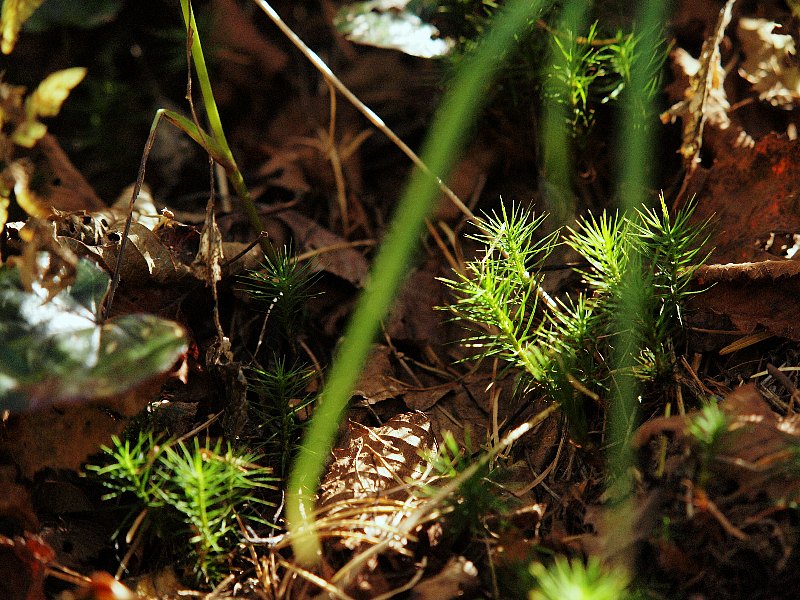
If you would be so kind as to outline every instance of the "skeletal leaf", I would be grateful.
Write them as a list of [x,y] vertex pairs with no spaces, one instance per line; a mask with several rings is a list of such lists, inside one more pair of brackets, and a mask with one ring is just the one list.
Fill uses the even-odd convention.
[[0,17],[0,34],[2,38],[0,42],[0,49],[5,54],[10,54],[17,40],[19,31],[24,23],[43,2],[45,0],[4,0]]

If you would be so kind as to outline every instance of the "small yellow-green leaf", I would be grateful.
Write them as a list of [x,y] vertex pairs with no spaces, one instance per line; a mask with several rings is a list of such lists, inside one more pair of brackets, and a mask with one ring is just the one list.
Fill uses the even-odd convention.
[[80,83],[85,76],[87,71],[82,67],[75,67],[52,73],[42,81],[34,92],[26,98],[25,108],[28,119],[33,120],[39,116],[48,117],[57,115],[62,105],[72,89]]
[[14,143],[25,148],[31,148],[47,133],[47,126],[40,122],[34,120],[32,121],[24,121],[16,128],[12,134],[11,138]]
[[9,198],[0,196],[0,234],[3,231],[8,218]]
[[43,2],[45,0],[4,0],[0,17],[0,35],[2,39],[0,43],[0,49],[5,54],[10,54],[15,44],[20,30],[23,24]]
[[34,167],[32,163],[25,159],[20,160],[16,160],[7,166],[4,174],[10,177],[14,184],[14,196],[17,203],[28,215],[40,218],[45,218],[52,214],[52,209],[46,202],[30,189],[29,184],[34,171]]

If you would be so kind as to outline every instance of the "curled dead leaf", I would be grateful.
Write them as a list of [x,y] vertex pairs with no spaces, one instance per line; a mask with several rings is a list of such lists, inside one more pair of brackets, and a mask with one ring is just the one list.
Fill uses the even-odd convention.
[[713,106],[715,112],[729,108],[723,87],[725,72],[721,64],[720,46],[726,29],[731,19],[734,0],[728,0],[720,12],[713,33],[704,42],[699,59],[695,65],[687,59],[688,55],[683,57],[684,63],[695,72],[690,77],[689,86],[685,93],[686,99],[673,106],[661,116],[662,122],[669,122],[680,116],[683,121],[683,131],[682,144],[679,151],[683,157],[687,171],[692,171],[700,160],[700,150],[702,146],[703,130],[711,108],[710,99],[714,99]]
[[794,108],[800,99],[800,65],[797,60],[795,42],[792,35],[774,33],[779,24],[765,19],[741,18],[738,25],[738,36],[745,57],[739,68],[739,74],[752,84],[753,90],[758,92],[760,99],[774,106],[786,109]]

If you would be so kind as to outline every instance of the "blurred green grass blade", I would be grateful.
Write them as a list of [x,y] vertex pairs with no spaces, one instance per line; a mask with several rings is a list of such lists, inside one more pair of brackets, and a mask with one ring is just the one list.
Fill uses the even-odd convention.
[[[646,56],[651,55],[659,43],[668,5],[664,0],[644,0],[640,6],[637,22],[641,35],[639,52],[640,60],[634,62],[631,73],[631,84],[624,94],[622,102],[622,120],[615,152],[623,158],[620,176],[620,213],[631,216],[647,202],[647,188],[651,185],[649,169],[653,163],[656,119],[652,97],[647,92],[649,72]],[[616,480],[614,484],[614,496],[619,499],[629,496],[632,484],[629,473],[633,459],[628,440],[635,422],[639,391],[637,381],[632,370],[639,350],[639,338],[631,324],[636,323],[643,310],[642,286],[635,284],[636,273],[640,268],[640,261],[633,255],[628,262],[626,278],[630,284],[625,286],[617,328],[618,334],[613,358],[615,373],[614,393],[608,411],[607,445],[609,449],[609,467]],[[632,558],[622,550],[629,547],[634,523],[632,508],[629,500],[620,504],[614,518],[616,548],[608,548],[609,555],[620,553],[614,557],[627,567],[632,567]]]
[[232,154],[228,145],[221,122],[218,109],[215,101],[198,32],[198,30],[190,0],[181,0],[182,13],[186,29],[192,33],[191,40],[192,44],[191,51],[193,63],[198,76],[203,102],[210,128],[216,142],[228,156],[232,158]]
[[[570,90],[564,81],[560,80],[551,69],[551,76],[545,82],[543,98],[541,143],[542,167],[542,185],[548,205],[547,209],[554,219],[556,224],[568,223],[574,215],[574,204],[572,197],[570,173],[572,169],[571,152],[572,142],[568,125],[569,118],[567,105],[562,101],[570,95]],[[577,36],[584,31],[588,22],[588,12],[589,6],[586,0],[568,0],[564,6],[554,36],[564,33],[563,44],[573,52],[577,51]],[[550,40],[548,61],[552,65],[562,63],[564,69],[568,68],[565,58],[554,37]]]
[[[437,180],[415,169],[401,199],[371,272],[370,278],[358,302],[306,433],[288,482],[286,515],[296,557],[299,562],[309,564],[318,560],[320,548],[313,521],[314,496],[343,414],[381,321],[385,316],[407,271],[426,217],[431,211],[438,193]],[[513,0],[508,3],[474,53],[463,62],[443,99],[423,148],[422,159],[432,172],[443,178],[449,173],[466,141],[467,136],[486,94],[486,88],[516,36],[547,2],[543,0]]]
[[[653,164],[655,115],[653,100],[647,91],[649,71],[647,61],[642,58],[633,63],[631,75],[631,85],[624,95],[622,107],[623,116],[617,144],[617,154],[623,157],[619,192],[621,213],[632,217],[647,201],[647,190],[650,183],[649,167]],[[636,336],[630,325],[642,311],[642,300],[636,292],[639,287],[635,285],[628,285],[628,292],[623,299],[624,308],[620,313],[620,335],[616,345],[615,368],[618,374],[616,388],[618,396],[610,407],[609,430],[610,440],[622,446],[620,459],[625,463],[629,460],[623,457],[626,437],[633,421],[637,397],[637,384],[631,371],[638,349]],[[646,0],[642,5],[638,22],[641,29],[641,58],[650,54],[659,44],[659,38],[666,12],[666,4],[661,0]],[[633,277],[639,263],[635,256],[628,263],[629,277]]]

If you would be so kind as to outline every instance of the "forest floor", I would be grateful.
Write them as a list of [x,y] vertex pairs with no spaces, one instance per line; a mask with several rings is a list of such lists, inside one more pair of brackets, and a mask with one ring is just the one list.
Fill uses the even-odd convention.
[[[32,169],[16,195],[0,245],[2,293],[14,264],[27,291],[44,288],[48,299],[28,322],[68,323],[88,309],[102,352],[84,356],[89,338],[32,327],[0,353],[0,595],[5,599],[243,598],[523,598],[543,583],[534,566],[562,555],[579,562],[593,556],[631,576],[636,598],[787,598],[798,588],[800,445],[798,411],[800,259],[800,64],[794,51],[800,20],[796,2],[738,2],[726,27],[718,27],[723,2],[677,2],[664,31],[673,44],[666,60],[648,199],[655,204],[661,191],[672,213],[694,197],[693,226],[710,219],[709,259],[693,275],[693,286],[669,378],[649,384],[625,440],[633,455],[627,504],[609,472],[605,396],[590,404],[587,436],[579,441],[559,410],[506,448],[499,442],[554,402],[536,385],[521,391],[517,372],[498,360],[470,361],[463,325],[445,309],[455,298],[443,283],[481,253],[474,224],[445,196],[432,214],[416,257],[356,386],[320,490],[321,564],[297,564],[283,524],[283,483],[357,297],[371,277],[370,267],[412,167],[407,156],[340,95],[334,104],[324,78],[252,4],[215,0],[196,6],[222,122],[272,247],[288,253],[285,289],[274,271],[263,270],[259,238],[220,169],[210,168],[207,153],[185,134],[163,122],[151,151],[114,302],[109,308],[102,277],[112,275],[147,134],[157,108],[188,114],[185,32],[177,2],[99,2],[94,22],[53,9],[22,34],[13,53],[2,58],[2,83],[34,89],[49,73],[79,65],[89,69],[39,143],[21,153]],[[593,123],[573,145],[571,191],[554,195],[542,173],[539,89],[513,83],[504,71],[446,183],[476,215],[499,210],[500,204],[551,216],[541,225],[540,236],[617,206],[615,174],[621,165],[615,108],[597,105]],[[142,441],[133,430],[151,432],[208,462],[227,460],[226,444],[271,471],[270,488],[248,497],[251,518],[217,508],[219,534],[204,534],[203,524],[147,518],[183,501],[165,485],[150,505],[102,499],[109,486],[89,465],[105,465],[114,435]],[[452,64],[350,42],[333,28],[334,1],[274,2],[279,14],[349,88],[412,148],[422,144]],[[574,250],[560,244],[544,264],[543,289],[560,301],[584,287]],[[18,319],[5,295],[0,303],[0,334],[12,339]],[[435,495],[488,452],[479,472],[433,504]],[[27,223],[22,191],[56,210]],[[12,370],[33,356],[44,365],[9,384]],[[426,471],[431,454],[443,446],[450,466]],[[710,68],[705,95],[690,77]],[[142,468],[153,467],[158,446],[150,443]],[[585,599],[605,597],[587,582]],[[102,293],[76,287],[82,276]],[[2,157],[7,187],[11,153]],[[169,480],[164,462],[152,476]],[[693,142],[700,154],[682,159]],[[79,267],[79,256],[101,268]]]

